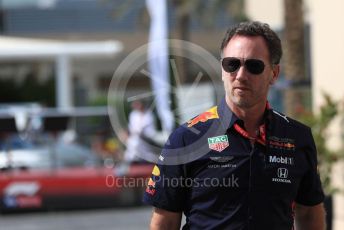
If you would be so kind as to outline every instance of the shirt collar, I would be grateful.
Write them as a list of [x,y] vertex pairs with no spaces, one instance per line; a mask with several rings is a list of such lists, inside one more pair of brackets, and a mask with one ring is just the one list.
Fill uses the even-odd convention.
[[222,98],[221,102],[218,105],[218,112],[220,123],[221,126],[227,130],[228,129],[232,127],[239,119],[232,111],[227,104],[225,98]]
[[[218,105],[218,113],[219,117],[220,125],[222,129],[227,130],[231,128],[234,124],[238,125],[234,129],[239,132],[242,136],[247,137],[249,136],[243,128],[243,121],[236,116],[229,107],[226,102],[225,98],[224,97]],[[259,128],[259,136],[257,140],[261,143],[264,144],[266,140],[266,125],[267,121],[269,118],[269,112],[271,109],[271,107],[268,101],[266,103],[266,108],[264,114],[263,123]]]

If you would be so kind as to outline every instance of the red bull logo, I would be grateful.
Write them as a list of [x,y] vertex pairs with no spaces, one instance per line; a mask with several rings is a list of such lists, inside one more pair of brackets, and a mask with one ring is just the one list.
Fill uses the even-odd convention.
[[293,149],[295,148],[295,144],[293,144],[289,142],[272,141],[271,141],[269,143],[271,147],[280,148]]
[[146,193],[147,193],[153,196],[154,195],[156,191],[155,186],[156,182],[151,178],[150,178],[147,185],[146,190],[145,189]]
[[291,143],[286,143],[285,146],[287,148],[295,148],[295,145]]
[[189,121],[188,122],[188,127],[191,127],[195,125],[200,122],[205,122],[211,119],[214,119],[219,118],[217,111],[217,107],[212,107],[212,108],[203,113],[199,115],[193,119]]
[[157,191],[153,188],[147,187],[145,191],[147,193],[151,195],[152,197],[156,192]]
[[[145,189],[146,193],[147,193],[153,196],[154,195],[156,191],[155,186],[156,182],[151,178],[150,178],[147,185],[146,190]],[[155,176],[160,176],[160,170],[158,166],[156,165],[155,165],[152,171],[152,175]]]
[[155,187],[155,183],[151,177],[148,182],[148,186]]

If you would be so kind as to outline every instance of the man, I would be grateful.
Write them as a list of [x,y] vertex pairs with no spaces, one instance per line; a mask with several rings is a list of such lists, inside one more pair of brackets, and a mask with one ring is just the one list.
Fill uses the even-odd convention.
[[[249,229],[290,230],[295,228],[299,230],[325,230],[323,202],[324,197],[317,171],[316,149],[310,129],[302,124],[271,109],[267,101],[268,88],[277,80],[280,70],[279,64],[282,54],[281,41],[268,25],[258,22],[245,22],[228,29],[221,46],[222,66],[222,78],[225,90],[225,98],[219,105],[196,117],[173,132],[161,154],[159,163],[155,166],[144,197],[144,201],[155,206],[151,222],[151,229],[180,229],[182,211],[187,218],[183,229]],[[184,155],[188,155],[190,161],[185,161]]]
[[128,121],[128,125],[129,137],[127,141],[127,148],[124,154],[124,161],[129,162],[140,161],[145,158],[143,155],[152,150],[148,150],[142,139],[143,136],[150,137],[154,136],[156,130],[155,125],[154,117],[151,111],[147,109],[144,102],[139,100],[136,100],[131,103],[132,110],[129,115]]
[[[146,108],[145,102],[140,100],[136,100],[131,103],[131,111],[128,118],[128,136],[126,142],[126,149],[124,153],[123,160],[116,168],[115,172],[117,176],[123,176],[127,174],[131,164],[136,162],[140,162],[144,159],[148,159],[152,160],[156,159],[156,154],[152,150],[146,140],[153,138],[156,132],[155,123],[154,117],[151,111]],[[126,138],[124,133],[124,138]]]

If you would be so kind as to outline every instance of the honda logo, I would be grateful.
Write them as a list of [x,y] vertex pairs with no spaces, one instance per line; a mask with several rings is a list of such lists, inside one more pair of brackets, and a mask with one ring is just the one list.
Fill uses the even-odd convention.
[[277,176],[280,178],[284,178],[284,179],[288,177],[288,170],[285,168],[278,168],[277,172]]

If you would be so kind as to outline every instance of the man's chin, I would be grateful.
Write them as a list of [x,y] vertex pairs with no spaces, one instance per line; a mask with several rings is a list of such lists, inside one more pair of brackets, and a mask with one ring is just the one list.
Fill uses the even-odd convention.
[[242,109],[246,109],[251,107],[252,105],[247,98],[240,97],[231,95],[229,96],[228,96],[226,100],[227,100],[227,103],[231,104],[231,105]]
[[244,109],[250,108],[252,106],[251,103],[248,102],[248,101],[241,98],[234,98],[234,100],[232,100],[233,104],[238,107]]

